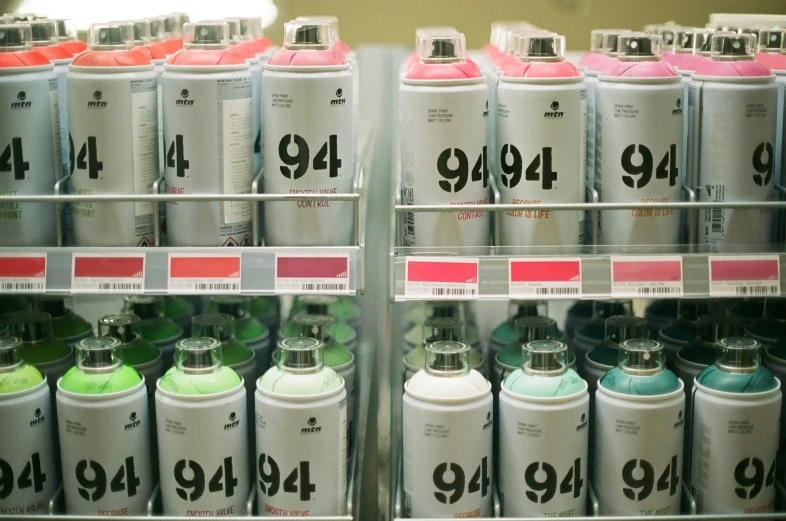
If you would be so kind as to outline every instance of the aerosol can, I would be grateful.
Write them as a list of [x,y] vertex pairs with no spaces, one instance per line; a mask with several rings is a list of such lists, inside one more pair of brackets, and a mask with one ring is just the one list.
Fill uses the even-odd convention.
[[[607,68],[600,74],[596,92],[595,185],[602,202],[617,203],[679,202],[681,195],[680,169],[682,162],[682,126],[683,92],[679,74],[669,65],[661,61],[662,37],[640,33],[627,33],[618,37],[617,65]],[[601,211],[598,243],[604,245],[678,245],[680,234],[680,218],[677,211],[669,209]]]
[[659,330],[657,339],[663,344],[668,366],[674,368],[677,358],[677,354],[682,348],[691,344],[696,338],[699,317],[710,313],[712,306],[711,302],[704,300],[692,300],[684,299],[678,301],[678,309],[676,318],[672,320]]
[[[786,376],[786,341],[780,341],[768,347],[763,347],[763,353],[761,363],[772,372],[781,383]],[[780,429],[778,459],[776,467],[779,471],[778,479],[783,479],[786,468],[782,465],[786,464],[786,415],[784,409],[786,409],[786,402],[782,400],[780,419]]]
[[572,347],[577,359],[577,366],[580,374],[584,375],[584,368],[587,353],[599,343],[603,342],[605,335],[605,324],[607,319],[613,316],[622,315],[633,315],[631,300],[610,300],[608,301],[595,301],[591,302],[591,318],[577,328],[572,342]]
[[346,506],[348,446],[347,433],[347,396],[343,379],[323,362],[323,343],[313,338],[297,337],[282,340],[278,345],[279,359],[276,366],[269,369],[257,382],[255,418],[256,422],[257,470],[257,516],[337,516],[345,514]]
[[[264,124],[263,147],[263,160],[265,167],[265,192],[275,194],[348,194],[353,190],[356,129],[353,110],[355,95],[351,66],[344,57],[334,52],[331,25],[325,21],[285,23],[285,44],[264,66],[262,103]],[[302,201],[265,203],[265,244],[276,246],[337,246],[352,244],[354,224],[352,202]]]
[[81,316],[77,314],[73,311],[73,302],[70,302],[70,307],[66,307],[66,297],[50,295],[42,295],[34,297],[33,306],[35,310],[44,312],[50,315],[52,322],[52,335],[66,342],[69,346],[73,348],[79,340],[93,336],[93,329],[91,324]]
[[76,365],[57,382],[57,405],[64,492],[67,512],[71,515],[115,515],[144,516],[154,483],[150,454],[150,438],[147,396],[144,379],[135,369],[123,364],[121,342],[111,337],[95,337],[80,341],[76,347]]
[[405,516],[414,518],[445,517],[492,517],[493,474],[493,403],[490,383],[469,365],[469,345],[459,342],[441,341],[426,345],[427,356],[425,368],[405,383],[403,402],[403,479]]
[[[10,195],[50,195],[55,183],[62,175],[58,90],[57,80],[53,65],[45,55],[34,51],[30,24],[7,25],[0,25],[0,106],[0,120],[13,123],[0,127],[0,164],[5,173],[0,181],[0,192]],[[2,203],[0,207],[0,245],[8,247],[33,246],[54,246],[57,242],[56,210],[54,204],[18,203]]]
[[482,348],[475,318],[468,303],[464,302],[447,301],[443,302],[426,303],[422,306],[414,309],[410,319],[411,324],[404,335],[404,351],[408,352],[420,345],[423,339],[422,334],[422,325],[428,317],[455,317],[463,322],[463,342],[469,344],[474,351],[482,352]]
[[46,514],[50,500],[59,484],[59,476],[56,465],[55,439],[56,421],[52,413],[51,400],[46,377],[34,367],[25,363],[20,356],[22,341],[17,337],[0,337],[0,416],[3,420],[3,434],[0,438],[0,465],[3,470],[3,484],[0,502],[0,512],[3,516],[16,515]]
[[690,413],[690,406],[694,379],[707,367],[713,364],[717,355],[718,342],[724,338],[741,336],[742,330],[737,319],[731,316],[718,314],[699,315],[697,322],[695,339],[690,343],[678,351],[675,363],[676,373],[683,382],[685,386],[687,397],[687,408]]
[[267,327],[251,315],[251,303],[252,297],[227,295],[212,297],[210,310],[229,315],[234,318],[235,334],[237,340],[243,343],[255,353],[256,366],[253,380],[262,375],[269,368],[272,353],[270,332]]
[[[170,58],[164,66],[162,85],[164,113],[165,172],[167,192],[173,194],[249,194],[254,177],[253,162],[253,118],[252,83],[250,67],[245,58],[234,47],[230,47],[229,28],[225,22],[185,23],[184,30],[185,49]],[[167,232],[169,244],[175,246],[251,246],[252,203],[248,201],[194,202],[170,201],[167,210]]]
[[718,360],[697,376],[693,392],[691,488],[696,500],[698,514],[742,514],[773,512],[775,503],[776,457],[779,441],[781,402],[781,383],[770,370],[760,365],[760,343],[750,338],[734,337],[720,340]]
[[505,379],[499,397],[499,480],[500,498],[504,515],[514,517],[537,517],[586,516],[588,473],[589,396],[586,383],[567,365],[568,345],[552,340],[544,340],[524,344],[521,367]]
[[162,500],[164,516],[245,516],[245,506],[251,483],[249,472],[247,397],[243,379],[233,370],[222,363],[222,351],[220,342],[212,337],[182,339],[176,346],[175,365],[158,380],[155,396]]
[[646,326],[646,321],[642,318],[629,315],[619,315],[608,318],[605,323],[605,331],[603,340],[590,350],[586,357],[583,377],[588,383],[591,396],[595,393],[599,381],[607,372],[615,367],[620,356],[619,351],[620,344],[626,340],[633,339],[647,339],[649,332]]
[[[72,193],[79,195],[142,195],[151,193],[153,183],[158,177],[158,120],[157,77],[149,57],[134,48],[133,25],[125,23],[93,24],[90,31],[90,50],[79,55],[71,66],[67,77],[70,143],[72,162]],[[153,218],[154,202],[83,202],[72,204],[74,239],[76,246],[128,247],[153,245]]]
[[73,349],[61,339],[53,336],[52,319],[48,313],[37,311],[21,311],[11,316],[8,321],[10,335],[22,339],[22,345],[20,349],[20,356],[27,363],[34,366],[46,376],[53,400],[58,380],[74,365]]
[[[424,35],[418,43],[420,61],[411,68],[403,79],[400,88],[401,194],[402,202],[407,205],[489,203],[488,120],[489,114],[488,87],[479,68],[466,58],[466,40],[462,33],[452,35]],[[490,242],[490,216],[487,212],[465,211],[454,213],[406,213],[405,246],[454,247],[475,247],[481,253]]]
[[[431,317],[425,321],[423,327],[422,342],[414,349],[408,352],[403,358],[404,376],[405,382],[425,367],[427,354],[424,346],[437,341],[463,341],[466,336],[464,324],[455,317]],[[471,348],[470,355],[470,367],[486,376],[487,368],[484,357],[478,350]]]
[[[691,147],[689,157],[690,176],[701,202],[763,202],[772,201],[775,171],[777,89],[774,75],[755,58],[756,43],[752,35],[716,33],[711,38],[711,60],[703,64],[693,73],[689,97]],[[753,247],[769,245],[772,237],[772,209],[749,209],[721,209],[699,210],[699,243],[708,251],[727,251],[735,249],[747,252]]]
[[595,398],[595,451],[594,484],[602,516],[613,516],[679,515],[680,511],[682,483],[683,434],[685,421],[683,384],[673,373],[665,368],[665,359],[660,342],[647,339],[637,339],[624,341],[619,349],[620,359],[618,366],[607,373],[600,382]]
[[489,339],[489,354],[492,358],[501,350],[517,339],[515,322],[520,318],[531,316],[537,316],[548,317],[548,303],[545,301],[535,301],[521,300],[519,301],[511,301],[508,306],[508,318],[503,322],[494,328]]
[[[497,91],[496,138],[501,184],[499,188],[503,204],[532,204],[585,203],[586,92],[582,75],[575,66],[565,60],[565,37],[550,35],[531,35],[519,39],[522,66],[509,68],[500,76]],[[521,247],[546,245],[566,248],[565,252],[577,250],[570,248],[584,243],[584,212],[528,211],[505,212],[501,218],[501,245]]]
[[184,330],[172,320],[166,317],[164,312],[165,306],[164,297],[143,295],[131,295],[124,298],[123,312],[131,313],[141,318],[140,329],[143,339],[150,341],[155,346],[161,350],[165,368],[172,366],[175,344],[184,336]]

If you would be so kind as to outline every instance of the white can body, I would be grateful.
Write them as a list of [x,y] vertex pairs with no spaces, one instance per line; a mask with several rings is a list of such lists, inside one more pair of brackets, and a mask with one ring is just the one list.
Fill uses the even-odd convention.
[[598,83],[598,71],[584,71],[585,76],[584,80],[587,96],[587,115],[586,138],[586,182],[588,186],[594,186],[595,182],[594,176],[595,160],[595,134],[596,130],[595,121],[595,96]]
[[779,384],[777,389],[764,393],[740,394],[714,391],[696,382],[693,389],[692,432],[691,488],[696,500],[699,514],[739,514],[774,512],[775,495],[775,467],[779,438],[779,420],[782,396]]
[[[679,202],[681,197],[682,131],[683,89],[678,77],[665,79],[657,83],[610,81],[617,78],[601,77],[596,89],[595,104],[596,133],[595,138],[595,187],[604,203],[659,203]],[[600,217],[599,245],[674,245],[679,243],[680,219],[678,211],[669,209],[603,210]]]
[[612,516],[679,515],[681,500],[684,420],[684,392],[681,384],[679,390],[666,395],[654,396],[632,396],[615,393],[600,386],[595,396],[595,463],[594,484],[600,507],[601,516]]
[[63,391],[58,382],[57,404],[63,480],[66,508],[69,515],[91,515],[146,516],[147,503],[154,484],[150,453],[150,437],[146,387],[143,381],[130,390],[112,395],[79,395]]
[[[264,120],[263,159],[265,170],[264,189],[268,194],[347,194],[353,191],[356,133],[353,109],[355,96],[352,73],[347,65],[297,72],[299,67],[284,68],[267,65],[263,74],[263,88],[262,107]],[[264,204],[265,226],[265,244],[275,246],[343,246],[352,244],[354,224],[352,202],[295,201],[289,202],[268,202]]]
[[247,60],[250,66],[252,94],[252,105],[253,149],[254,153],[253,160],[253,168],[254,178],[259,173],[262,168],[262,108],[261,104],[262,94],[262,67],[259,58]]
[[267,517],[278,516],[299,517],[344,515],[346,510],[347,474],[347,423],[346,392],[342,387],[327,397],[316,400],[307,396],[295,397],[266,392],[258,388],[255,396],[256,406],[256,431],[257,461],[256,470],[258,515]]
[[[772,78],[720,78],[698,77],[694,75],[689,90],[690,130],[690,160],[691,178],[701,202],[763,202],[772,200],[775,180],[776,119],[777,89]],[[772,237],[772,210],[757,209],[721,209],[699,210],[698,243],[713,251],[721,250],[724,246],[743,245],[760,247],[770,244]]]
[[164,516],[245,516],[245,506],[251,484],[248,464],[249,458],[247,442],[248,421],[246,405],[247,398],[246,389],[241,385],[227,391],[207,396],[187,396],[173,394],[158,388],[155,399],[156,405],[160,479]]
[[[581,77],[560,80],[552,79],[521,81],[511,78],[499,82],[497,92],[498,113],[496,117],[497,147],[495,151],[500,168],[500,181],[499,186],[502,204],[553,204],[585,202],[586,91]],[[501,216],[501,245],[506,246],[575,246],[583,243],[584,231],[584,212],[528,211],[504,212]]]
[[[157,77],[151,66],[102,68],[73,66],[68,74],[69,128],[73,159],[71,187],[74,195],[118,195],[151,194],[154,181],[158,178],[158,120]],[[147,202],[84,202],[71,204],[75,246],[150,247],[153,243],[153,203]]]
[[776,71],[776,84],[778,91],[777,114],[777,125],[776,152],[775,159],[777,182],[782,184],[786,178],[786,161],[784,158],[784,150],[786,150],[786,70]]
[[[503,388],[499,396],[499,486],[504,515],[511,517],[580,517],[586,515],[589,418],[589,396],[585,389],[582,393],[562,399],[537,399],[518,396]],[[546,489],[539,488],[545,480]],[[531,481],[538,490],[530,486]]]
[[[162,78],[164,117],[165,169],[166,189],[168,193],[189,195],[202,194],[250,194],[254,177],[252,76],[247,65],[206,68],[182,66],[166,66]],[[224,201],[220,202],[170,202],[167,206],[167,235],[170,246],[250,246],[252,242],[252,202]]]
[[[449,205],[473,203],[489,204],[488,163],[488,88],[482,78],[460,82],[404,82],[400,88],[400,122],[402,203],[410,205]],[[406,246],[425,247],[481,247],[490,245],[490,215],[486,212],[463,211],[454,213],[407,213],[404,240]]]
[[[36,67],[5,69],[0,69],[0,121],[4,122],[0,127],[0,192],[4,195],[52,195],[56,180],[62,176],[60,125],[59,118],[58,84],[52,65]],[[9,247],[36,246],[54,246],[57,240],[56,211],[54,203],[0,203],[0,246]]]
[[59,484],[57,467],[55,461],[55,419],[52,413],[50,393],[45,379],[33,388],[25,391],[0,395],[0,416],[3,426],[3,434],[0,438],[0,464],[2,468],[3,480],[8,480],[3,488],[3,497],[0,501],[0,515],[31,515],[47,513],[49,502]]
[[347,404],[346,409],[349,447],[351,448],[355,438],[354,428],[355,408],[357,402],[357,398],[355,393],[356,387],[356,367],[353,354],[352,361],[347,364],[332,368],[344,379],[345,385],[345,389],[347,394],[346,398]]
[[[434,403],[416,398],[405,392],[403,400],[404,492],[406,516],[414,518],[445,517],[489,517],[493,516],[492,501],[493,462],[492,453],[493,427],[491,392],[481,398],[449,405]],[[452,482],[463,486],[449,490],[447,484]]]

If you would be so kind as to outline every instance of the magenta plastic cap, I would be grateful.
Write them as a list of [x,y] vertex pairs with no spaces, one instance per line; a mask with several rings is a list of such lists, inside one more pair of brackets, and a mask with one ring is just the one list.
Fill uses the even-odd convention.
[[517,54],[525,61],[545,61],[549,62],[564,61],[566,50],[566,41],[565,37],[560,35],[537,34],[535,35],[527,35],[521,40],[519,50]]
[[30,24],[0,24],[0,52],[13,52],[28,51],[32,49],[33,45],[32,30]]
[[460,63],[466,61],[466,37],[461,33],[457,33],[452,35],[425,35],[418,41],[418,54],[424,63]]
[[134,46],[134,24],[121,22],[123,23],[102,23],[90,25],[88,41],[90,50],[131,50]]
[[713,34],[710,45],[711,49],[710,56],[712,60],[721,61],[750,61],[755,60],[755,54],[757,47],[757,42],[756,37],[752,34],[741,34],[726,32]]
[[183,29],[183,41],[185,49],[208,50],[217,50],[228,49],[230,44],[230,33],[229,25],[223,21],[218,22],[210,22],[188,23],[184,24]]
[[628,61],[656,61],[661,59],[662,53],[663,39],[661,35],[655,35],[643,33],[628,33],[619,37],[617,45],[617,56],[619,60]]

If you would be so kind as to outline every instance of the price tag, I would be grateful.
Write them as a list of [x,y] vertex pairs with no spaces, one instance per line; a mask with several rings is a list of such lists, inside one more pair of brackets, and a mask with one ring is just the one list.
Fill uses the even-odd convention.
[[478,295],[478,282],[479,262],[478,258],[455,258],[407,257],[404,292],[406,297],[422,297],[432,299],[475,299]]
[[778,255],[758,255],[754,256],[712,256],[708,257],[709,265],[709,293],[711,297],[776,297],[781,295],[779,259]]
[[34,254],[23,254],[3,253],[0,257],[0,291],[7,293],[43,293],[46,289],[46,278],[47,258],[46,253]]
[[72,293],[143,293],[145,288],[145,254],[107,254],[73,253],[71,288]]
[[227,294],[240,293],[241,289],[241,254],[215,254],[211,255],[195,254],[178,254],[170,253],[168,263],[168,282],[167,291],[171,294],[190,294],[213,293]]
[[312,256],[302,255],[276,254],[274,290],[278,293],[317,294],[350,294],[349,269],[349,254],[329,255],[318,255]]
[[582,292],[581,271],[581,260],[575,259],[548,260],[544,259],[509,259],[509,292],[510,298],[548,298],[552,299],[567,298],[575,299],[580,297]]
[[683,296],[682,256],[612,256],[610,260],[611,266],[611,295],[615,298],[679,298]]

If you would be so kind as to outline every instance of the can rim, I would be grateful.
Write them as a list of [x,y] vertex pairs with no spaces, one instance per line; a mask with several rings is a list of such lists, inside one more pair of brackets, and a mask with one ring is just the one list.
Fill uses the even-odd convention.
[[405,78],[401,80],[402,85],[421,86],[451,86],[474,85],[487,85],[485,78],[482,76],[478,78],[434,79],[427,80],[415,79],[409,79]]
[[682,81],[682,77],[678,74],[674,76],[642,77],[634,77],[612,76],[607,75],[602,72],[598,75],[599,83],[605,82],[619,84],[635,84],[654,85],[661,84],[665,85],[672,84],[680,84]]
[[769,76],[723,76],[701,75],[694,72],[691,75],[691,79],[703,82],[712,83],[727,83],[758,84],[775,83],[775,75],[771,72]]
[[685,385],[681,378],[677,378],[679,384],[679,388],[666,394],[652,395],[636,395],[619,393],[605,388],[602,384],[602,379],[598,381],[597,386],[598,390],[612,398],[640,403],[650,403],[666,401],[680,395],[684,397],[684,391]]
[[250,65],[246,62],[242,64],[213,65],[209,66],[199,65],[185,65],[171,64],[168,62],[163,63],[164,71],[166,71],[201,73],[207,74],[230,71],[249,71],[250,76]]
[[574,84],[584,83],[584,75],[565,77],[530,78],[518,77],[512,77],[501,75],[499,78],[500,83],[532,84],[551,85]]
[[0,67],[0,75],[8,75],[31,72],[41,72],[47,70],[54,70],[54,64],[50,63],[45,65],[26,66],[12,67]]

